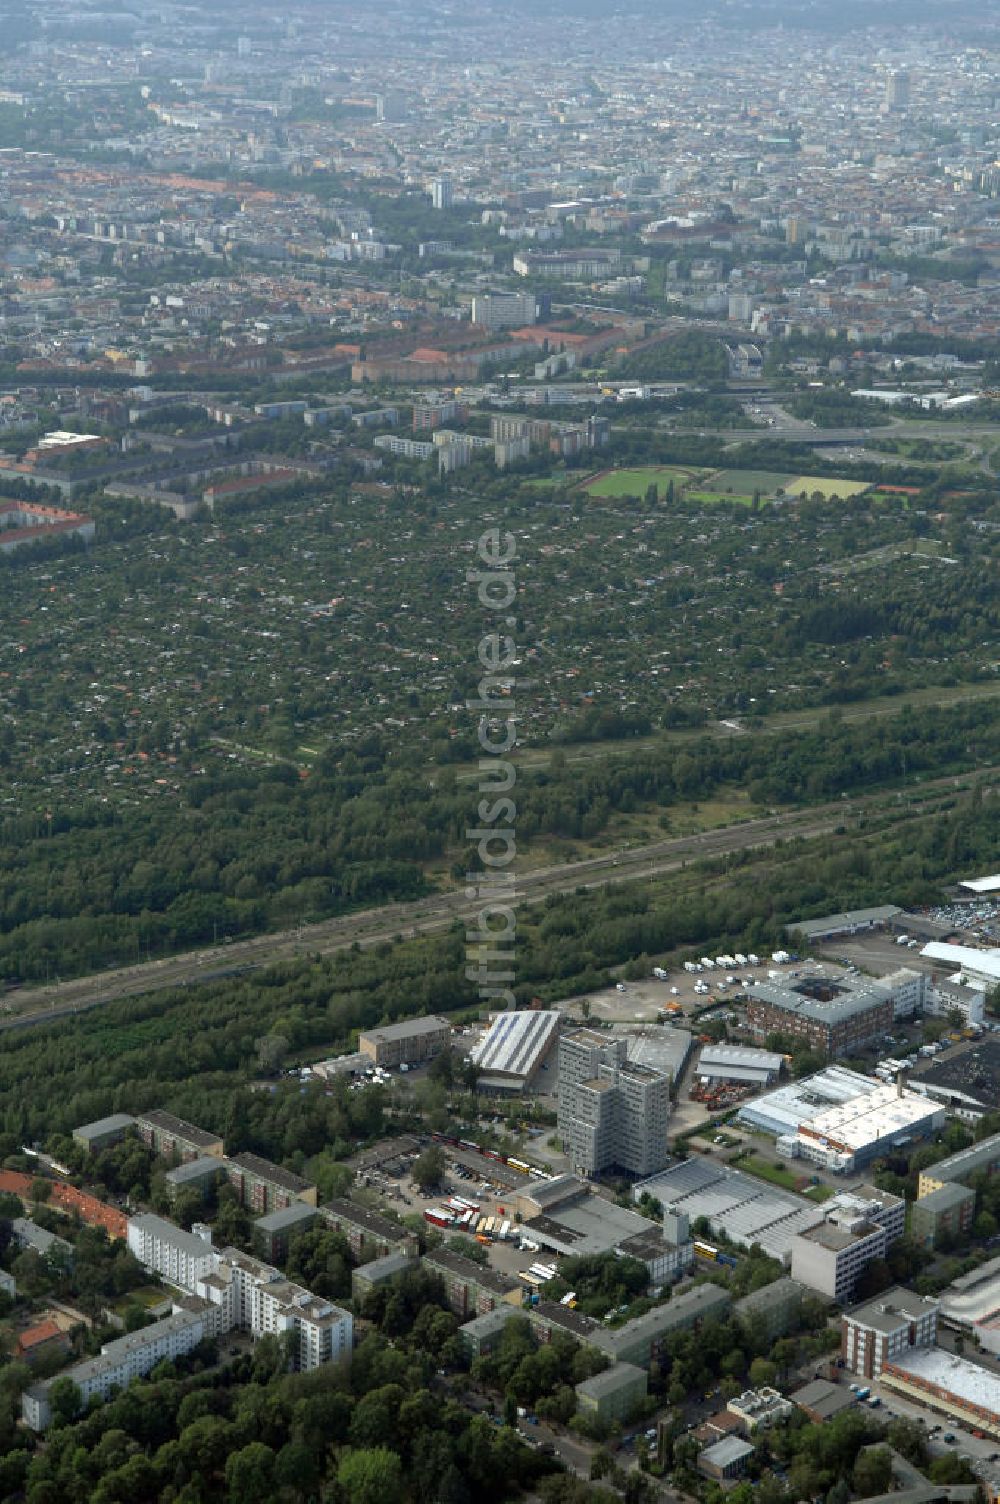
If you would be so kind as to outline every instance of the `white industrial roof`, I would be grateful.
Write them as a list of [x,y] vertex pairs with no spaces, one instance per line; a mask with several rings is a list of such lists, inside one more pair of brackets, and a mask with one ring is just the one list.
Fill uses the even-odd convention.
[[964,1401],[982,1408],[1000,1421],[1000,1385],[994,1372],[939,1348],[930,1348],[910,1351],[893,1360],[893,1366],[916,1378],[935,1385]]
[[796,1132],[801,1124],[811,1124],[818,1115],[838,1103],[850,1101],[873,1089],[876,1084],[873,1079],[842,1066],[832,1066],[801,1081],[784,1086],[741,1108],[738,1117],[742,1120],[779,1135]]
[[702,1070],[709,1067],[739,1066],[776,1073],[780,1072],[783,1061],[781,1054],[758,1049],[733,1046],[705,1045],[700,1055],[698,1069]]
[[959,883],[959,886],[972,892],[982,894],[1000,890],[1000,873],[972,880],[965,880]]
[[922,949],[921,954],[933,960],[938,960],[964,973],[984,976],[1000,983],[1000,950],[984,950],[973,947],[939,942],[931,942]]
[[954,1281],[940,1296],[942,1313],[953,1321],[963,1325],[976,1323],[988,1320],[1000,1313],[1000,1258],[996,1258]]
[[787,1261],[795,1234],[822,1221],[824,1212],[801,1197],[773,1186],[743,1172],[700,1159],[692,1159],[674,1166],[633,1187],[634,1200],[646,1190],[667,1209],[684,1213],[692,1220],[705,1215],[713,1226],[739,1245],[748,1247],[757,1242],[771,1257]]
[[900,1096],[895,1086],[889,1085],[867,1090],[864,1094],[817,1114],[809,1125],[812,1133],[847,1146],[855,1151],[875,1141],[902,1133],[922,1123],[936,1111],[942,1111],[920,1094],[905,1090]]
[[530,1078],[550,1045],[558,1025],[560,1014],[555,1011],[522,1010],[502,1013],[494,1021],[484,1038],[471,1052],[473,1061],[481,1071]]
[[669,1075],[676,1081],[682,1073],[693,1042],[693,1036],[689,1031],[664,1024],[651,1030],[627,1034],[628,1064],[645,1066]]

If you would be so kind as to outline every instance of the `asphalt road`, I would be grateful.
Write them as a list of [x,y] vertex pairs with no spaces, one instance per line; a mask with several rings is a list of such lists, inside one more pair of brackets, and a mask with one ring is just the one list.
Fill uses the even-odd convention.
[[[457,919],[473,921],[481,905],[458,889],[416,900],[370,909],[313,924],[36,988],[19,990],[3,999],[0,1031],[42,1023],[117,1000],[171,987],[201,985],[283,960],[359,946],[365,948],[394,939],[445,929]],[[977,773],[925,782],[902,796],[892,791],[759,818],[693,835],[614,850],[599,856],[515,874],[515,892],[506,899],[513,904],[537,903],[551,895],[601,887],[608,883],[650,879],[684,868],[688,863],[771,846],[794,838],[811,839],[834,834],[838,828],[869,813],[900,822],[925,816],[940,799],[1000,771],[981,769]]]

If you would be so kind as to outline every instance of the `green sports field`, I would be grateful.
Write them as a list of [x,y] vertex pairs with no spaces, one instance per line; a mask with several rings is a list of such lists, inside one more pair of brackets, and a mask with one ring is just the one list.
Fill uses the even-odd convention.
[[785,494],[796,497],[805,492],[809,497],[818,492],[826,499],[846,499],[865,492],[872,489],[873,482],[846,480],[805,475],[789,479],[784,486]]
[[644,496],[650,485],[656,485],[663,492],[671,480],[678,489],[705,474],[704,471],[668,466],[649,466],[608,471],[595,477],[584,484],[583,489],[589,494],[596,497]]
[[714,491],[732,493],[736,496],[751,496],[758,491],[762,497],[772,495],[779,490],[787,490],[791,480],[788,473],[733,469],[719,471],[711,476],[711,486]]
[[[731,492],[692,490],[686,490],[685,499],[707,505],[722,503],[733,505],[751,506],[753,501],[752,495]],[[768,504],[768,498],[761,497],[762,506]]]

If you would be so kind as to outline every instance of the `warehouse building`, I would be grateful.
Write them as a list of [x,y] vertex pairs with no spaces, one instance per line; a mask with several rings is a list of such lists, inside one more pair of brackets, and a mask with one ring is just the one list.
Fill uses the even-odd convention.
[[923,1297],[903,1288],[897,1287],[884,1292],[872,1300],[841,1316],[841,1356],[848,1371],[870,1380],[880,1378],[886,1364],[916,1349],[932,1348],[936,1344],[939,1302],[930,1297]]
[[766,1183],[739,1170],[699,1157],[679,1163],[632,1187],[633,1201],[638,1202],[644,1192],[657,1199],[666,1210],[686,1215],[693,1226],[699,1217],[706,1217],[714,1234],[744,1248],[757,1244],[772,1257],[789,1264],[795,1234],[824,1220],[821,1208],[805,1198]]
[[451,1027],[446,1019],[434,1016],[412,1019],[359,1034],[358,1050],[373,1063],[387,1069],[395,1068],[403,1064],[416,1065],[442,1052],[450,1043]]
[[810,1122],[829,1107],[855,1099],[874,1088],[876,1082],[871,1078],[841,1065],[831,1065],[814,1075],[786,1085],[740,1108],[738,1115],[739,1121],[752,1129],[758,1129],[776,1136],[796,1133],[801,1124]]
[[627,1422],[641,1405],[646,1396],[648,1387],[648,1370],[628,1363],[619,1363],[577,1384],[575,1389],[580,1412],[602,1422]]
[[658,1286],[677,1278],[694,1264],[694,1245],[690,1236],[687,1216],[666,1212],[662,1225],[592,1193],[585,1182],[568,1174],[546,1183],[536,1195],[532,1186],[518,1204],[542,1203],[542,1209],[523,1223],[523,1232],[543,1247],[561,1256],[599,1256],[609,1253],[638,1259],[646,1265],[651,1284]]
[[725,1083],[737,1083],[746,1084],[762,1090],[778,1081],[783,1063],[783,1055],[773,1052],[727,1045],[705,1045],[695,1067],[695,1074],[704,1084]]
[[815,943],[835,937],[869,933],[890,928],[903,911],[898,906],[889,905],[830,915],[808,920],[801,920],[786,926],[787,933],[801,935],[806,942]]
[[749,994],[746,1013],[748,1029],[760,1036],[781,1033],[834,1057],[852,1052],[892,1033],[894,1005],[892,992],[880,983],[841,977],[836,980],[826,975],[810,975],[787,984],[760,983]]
[[792,1393],[789,1398],[817,1425],[823,1424],[854,1404],[855,1396],[848,1388],[818,1377]]
[[905,1088],[902,1076],[896,1083],[872,1088],[861,1097],[819,1113],[809,1124],[802,1124],[795,1135],[782,1136],[776,1142],[777,1151],[788,1158],[803,1158],[835,1172],[848,1173],[862,1169],[891,1151],[930,1137],[945,1125],[945,1111],[940,1105]]
[[980,896],[1000,891],[1000,874],[992,874],[979,878],[961,881],[957,885],[973,895]]
[[1000,984],[1000,950],[983,950],[968,946],[932,941],[922,949],[921,955],[933,961],[951,975],[951,979],[988,991]]
[[748,1126],[776,1134],[776,1150],[789,1159],[802,1158],[830,1170],[847,1173],[861,1169],[890,1150],[933,1135],[946,1121],[943,1106],[905,1087],[901,1078],[895,1085],[877,1083],[854,1072],[836,1066],[805,1080],[767,1095],[741,1108],[737,1117]]
[[922,1348],[908,1353],[886,1363],[881,1376],[883,1386],[996,1438],[1000,1438],[1000,1383],[995,1372],[938,1348]]
[[72,1134],[73,1141],[91,1153],[97,1153],[121,1141],[129,1130],[135,1125],[135,1120],[130,1114],[118,1113],[75,1128]]
[[557,1037],[560,1014],[556,1011],[525,1010],[501,1013],[493,1020],[484,1037],[471,1051],[471,1059],[479,1073],[477,1089],[490,1093],[516,1093],[528,1089],[550,1053]]
[[911,1235],[916,1243],[927,1248],[934,1248],[943,1240],[956,1239],[970,1231],[974,1217],[976,1196],[974,1190],[958,1183],[944,1185],[913,1203],[911,1210]]
[[667,1024],[663,1024],[651,1029],[628,1030],[625,1035],[628,1063],[652,1069],[666,1076],[674,1083],[681,1078],[693,1045],[693,1036],[689,1031]]
[[984,1350],[1000,1354],[1000,1256],[953,1281],[940,1297],[942,1319],[952,1326],[970,1331]]

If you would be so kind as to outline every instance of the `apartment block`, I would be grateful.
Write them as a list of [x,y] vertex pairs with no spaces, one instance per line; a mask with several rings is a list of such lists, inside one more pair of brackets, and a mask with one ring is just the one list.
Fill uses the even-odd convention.
[[366,1262],[400,1251],[414,1256],[418,1250],[417,1236],[402,1225],[343,1198],[335,1198],[319,1207],[319,1213],[326,1223],[344,1236],[353,1258],[359,1262]]
[[920,1198],[912,1205],[910,1215],[910,1231],[915,1241],[925,1247],[932,1248],[943,1238],[958,1238],[971,1230],[975,1212],[976,1193],[973,1189],[956,1182],[946,1184]]
[[756,1327],[763,1323],[769,1343],[797,1328],[804,1292],[803,1286],[791,1277],[783,1277],[735,1301],[734,1316],[742,1323]]
[[399,1252],[386,1255],[354,1269],[351,1276],[351,1288],[352,1298],[356,1301],[360,1301],[374,1289],[382,1285],[394,1283],[416,1267],[416,1259],[408,1254]]
[[617,1328],[608,1328],[599,1324],[588,1340],[590,1345],[605,1353],[615,1363],[628,1362],[644,1368],[658,1354],[661,1342],[670,1332],[687,1329],[697,1330],[707,1321],[724,1321],[733,1308],[729,1293],[718,1285],[707,1283],[686,1290],[663,1305],[658,1306]]
[[[149,1373],[161,1360],[173,1360],[189,1352],[210,1334],[204,1316],[192,1311],[179,1311],[152,1325],[103,1345],[100,1355],[83,1361],[64,1371],[58,1378],[67,1378],[77,1386],[85,1404],[95,1397],[106,1400],[113,1390],[125,1389],[133,1382]],[[44,1431],[51,1422],[50,1391],[57,1378],[31,1386],[22,1394],[22,1415],[26,1425],[36,1431]]]
[[74,1142],[86,1149],[88,1153],[97,1153],[121,1141],[129,1130],[135,1123],[135,1119],[129,1114],[119,1113],[80,1126],[74,1129],[72,1135]]
[[499,1344],[508,1321],[519,1315],[515,1307],[504,1304],[463,1324],[458,1333],[471,1360],[495,1350]]
[[533,293],[488,293],[472,297],[471,319],[474,324],[483,326],[492,331],[510,327],[519,327],[536,323],[537,316],[537,301]]
[[145,1215],[129,1220],[129,1248],[145,1267],[196,1298],[206,1336],[224,1333],[236,1327],[249,1331],[254,1338],[293,1332],[297,1338],[295,1356],[298,1367],[306,1369],[349,1356],[353,1340],[352,1315],[285,1278],[279,1270],[232,1247],[218,1252],[206,1236],[187,1232],[163,1219]]
[[205,1198],[225,1174],[225,1161],[212,1155],[204,1155],[192,1160],[188,1160],[168,1171],[164,1177],[168,1191],[172,1199],[183,1191],[193,1191]]
[[918,1186],[918,1197],[922,1198],[947,1184],[966,1180],[976,1174],[985,1174],[991,1178],[1000,1172],[1000,1134],[995,1134],[921,1171]]
[[669,1076],[648,1067],[627,1062],[627,1041],[610,1039],[596,1031],[584,1029],[563,1036],[559,1042],[558,1132],[564,1140],[573,1170],[582,1175],[596,1175],[614,1167],[639,1176],[651,1175],[664,1166],[667,1160],[667,1124],[669,1113]]
[[457,1253],[439,1248],[425,1256],[424,1263],[426,1268],[442,1276],[449,1307],[461,1318],[485,1314],[503,1303],[520,1307],[523,1301],[523,1288],[518,1281],[481,1266]]
[[129,1250],[143,1266],[169,1283],[194,1292],[199,1280],[214,1268],[216,1253],[209,1238],[194,1232],[188,1232],[169,1221],[153,1214],[140,1214],[129,1219],[127,1238]]
[[648,1385],[648,1370],[626,1363],[619,1363],[576,1385],[578,1406],[581,1411],[602,1422],[626,1421],[646,1397]]
[[157,1154],[167,1158],[177,1157],[181,1161],[195,1159],[203,1155],[223,1156],[223,1141],[221,1137],[198,1127],[162,1109],[152,1109],[136,1117],[136,1127],[142,1140]]
[[279,1270],[233,1248],[225,1249],[213,1273],[198,1282],[197,1295],[221,1308],[223,1331],[236,1326],[248,1330],[254,1338],[295,1334],[295,1364],[301,1371],[349,1358],[353,1344],[353,1319],[350,1313],[285,1278]]
[[936,1341],[939,1302],[929,1297],[922,1297],[898,1287],[882,1293],[876,1299],[841,1315],[841,1355],[848,1370],[870,1380],[880,1377],[885,1364],[914,1349],[932,1348]]
[[253,1234],[255,1244],[265,1258],[283,1260],[288,1253],[289,1238],[313,1225],[319,1217],[318,1209],[304,1201],[295,1200],[290,1204],[260,1218],[254,1223]]
[[317,1203],[317,1186],[301,1177],[254,1154],[243,1153],[224,1160],[227,1179],[236,1191],[243,1206],[258,1215],[285,1209],[298,1200],[314,1208]]
[[433,443],[416,440],[396,435],[378,435],[373,442],[374,447],[404,458],[420,460],[426,460],[434,456],[435,450]]

